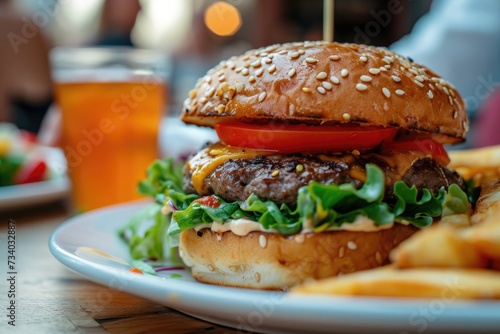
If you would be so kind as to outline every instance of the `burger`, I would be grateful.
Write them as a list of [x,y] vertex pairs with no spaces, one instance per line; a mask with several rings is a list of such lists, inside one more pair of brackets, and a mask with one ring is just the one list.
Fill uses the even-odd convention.
[[309,279],[318,279],[376,267],[387,263],[390,251],[414,233],[449,215],[467,214],[470,206],[467,200],[465,181],[455,172],[446,167],[449,159],[443,145],[464,142],[468,124],[463,101],[454,86],[427,68],[385,48],[319,41],[275,45],[250,51],[221,62],[200,79],[185,101],[181,118],[186,123],[215,128],[220,141],[209,144],[189,159],[184,166],[183,188],[166,187],[163,212],[173,215],[168,235],[178,236],[179,254],[197,280],[220,285],[266,289],[285,289]]

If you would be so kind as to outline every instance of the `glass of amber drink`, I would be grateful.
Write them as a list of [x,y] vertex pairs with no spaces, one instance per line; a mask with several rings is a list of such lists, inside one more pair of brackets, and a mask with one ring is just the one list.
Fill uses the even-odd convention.
[[161,118],[166,112],[166,75],[167,63],[164,57],[153,51],[128,48],[55,48],[51,54],[55,87],[56,102],[62,117],[62,148],[65,154],[68,166],[68,174],[72,184],[73,201],[77,211],[86,211],[109,205],[138,199],[137,184],[144,177],[147,167],[158,155],[158,134]]

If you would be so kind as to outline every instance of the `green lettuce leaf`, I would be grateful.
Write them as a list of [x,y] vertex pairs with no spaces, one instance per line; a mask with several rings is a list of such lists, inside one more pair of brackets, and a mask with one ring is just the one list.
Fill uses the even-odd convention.
[[128,245],[132,259],[163,259],[164,255],[164,243],[168,226],[170,222],[170,216],[164,215],[161,211],[161,206],[155,203],[140,211],[130,219],[129,223],[123,227],[118,231],[119,235]]

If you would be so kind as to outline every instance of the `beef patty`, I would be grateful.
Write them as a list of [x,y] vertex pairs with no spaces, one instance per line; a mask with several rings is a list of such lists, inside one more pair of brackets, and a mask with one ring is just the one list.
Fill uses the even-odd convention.
[[[312,181],[316,181],[325,184],[335,184],[352,183],[358,188],[362,186],[365,173],[364,169],[367,163],[371,163],[380,167],[385,174],[386,186],[386,200],[392,201],[392,194],[393,184],[397,181],[402,180],[409,186],[416,185],[418,189],[427,188],[436,195],[441,187],[447,188],[454,183],[465,189],[464,180],[455,172],[440,165],[430,158],[417,158],[402,171],[400,166],[391,166],[377,154],[363,154],[359,156],[348,153],[341,156],[332,156],[328,157],[322,156],[298,154],[264,156],[251,159],[236,159],[226,161],[215,169],[204,181],[203,188],[199,195],[216,194],[229,201],[239,200],[244,201],[253,193],[263,200],[270,200],[278,204],[284,203],[295,208],[299,188],[306,185]],[[184,190],[188,193],[197,193],[191,181],[191,173],[186,167],[184,182]]]

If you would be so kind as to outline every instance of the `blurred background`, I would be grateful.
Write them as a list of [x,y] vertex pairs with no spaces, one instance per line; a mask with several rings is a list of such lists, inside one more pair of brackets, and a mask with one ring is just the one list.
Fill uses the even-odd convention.
[[[56,46],[122,45],[159,50],[168,57],[170,63],[168,108],[170,116],[178,114],[183,100],[198,78],[221,60],[249,49],[271,44],[302,40],[322,40],[323,0],[96,0],[0,0],[0,33],[3,37],[0,43],[0,121],[11,120],[21,127],[36,132],[47,109],[53,101],[47,53]],[[499,1],[432,0],[335,0],[335,41],[350,42],[389,47],[430,67],[456,85],[466,101],[470,116],[474,121],[477,113],[495,93],[498,81],[499,27],[500,22]],[[474,43],[488,43],[488,49],[478,49]]]

